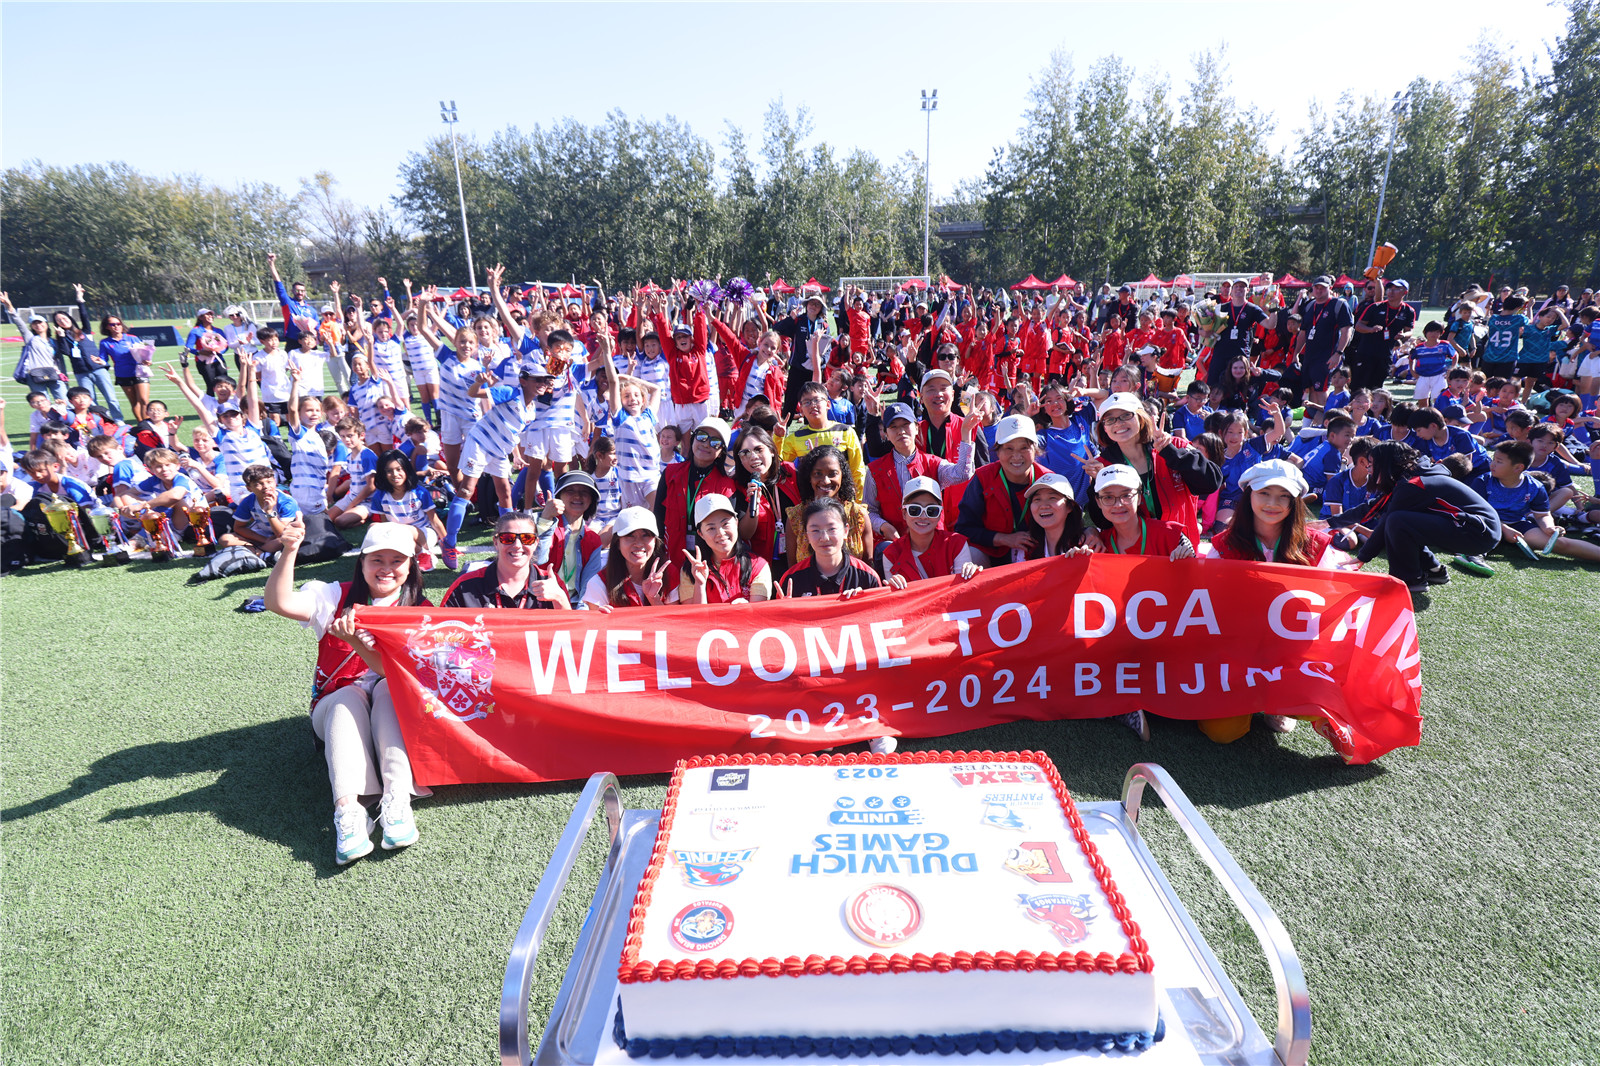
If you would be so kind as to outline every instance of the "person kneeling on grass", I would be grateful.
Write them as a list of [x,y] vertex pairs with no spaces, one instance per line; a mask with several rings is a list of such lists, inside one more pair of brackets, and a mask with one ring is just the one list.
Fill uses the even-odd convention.
[[294,566],[304,530],[296,525],[283,529],[279,556],[268,578],[264,598],[267,609],[313,630],[319,641],[312,694],[311,725],[324,750],[334,802],[335,858],[340,866],[372,852],[373,821],[365,804],[379,794],[383,847],[393,850],[416,842],[418,834],[411,808],[412,796],[430,796],[430,790],[415,785],[382,660],[370,635],[354,624],[354,606],[432,606],[422,593],[422,577],[414,562],[418,543],[414,528],[384,522],[368,529],[355,570],[349,582],[310,581],[295,589]]

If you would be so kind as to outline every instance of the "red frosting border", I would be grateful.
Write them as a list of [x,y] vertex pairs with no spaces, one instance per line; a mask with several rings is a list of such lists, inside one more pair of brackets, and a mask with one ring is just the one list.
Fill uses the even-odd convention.
[[1154,965],[1138,926],[1093,843],[1077,809],[1050,758],[1040,752],[923,752],[891,754],[856,753],[828,755],[755,754],[697,756],[677,763],[661,813],[660,826],[671,827],[685,771],[700,767],[782,765],[825,766],[986,762],[1029,762],[1041,769],[1055,793],[1068,824],[1128,940],[1129,949],[1118,956],[1104,953],[965,952],[903,955],[819,956],[733,960],[689,959],[649,961],[639,959],[645,915],[656,882],[668,860],[668,833],[659,830],[652,855],[631,907],[626,938],[618,970],[618,983],[764,976],[768,977],[835,974],[971,971],[976,970],[1127,973],[1150,972]]

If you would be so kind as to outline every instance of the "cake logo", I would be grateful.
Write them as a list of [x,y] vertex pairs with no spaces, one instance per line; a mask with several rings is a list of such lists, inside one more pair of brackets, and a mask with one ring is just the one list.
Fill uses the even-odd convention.
[[743,864],[750,861],[758,849],[750,848],[740,850],[714,851],[674,850],[674,856],[682,868],[687,884],[693,887],[721,887],[735,882],[743,871]]
[[847,923],[854,934],[866,943],[881,947],[888,947],[905,941],[919,931],[922,921],[921,907],[913,895],[898,886],[880,883],[868,886],[846,901],[844,909]]
[[709,831],[712,837],[719,840],[724,840],[740,836],[745,826],[738,816],[724,812],[711,815]]
[[744,791],[748,790],[750,775],[750,768],[717,768],[712,770],[710,780],[709,791]]
[[670,935],[673,942],[683,950],[699,952],[714,950],[727,940],[734,928],[734,920],[730,907],[715,901],[701,900],[690,904],[678,912],[671,924]]
[[1005,868],[1036,883],[1064,883],[1072,881],[1072,877],[1065,869],[1059,855],[1057,843],[1048,841],[1023,842],[1010,851],[1004,863]]
[[999,768],[1003,766],[1014,766],[1015,764],[968,764],[952,769],[952,778],[958,786],[966,787],[976,784],[994,785],[1005,784],[1045,784],[1044,775],[1034,770],[1024,769]]
[[1063,945],[1068,946],[1082,942],[1088,935],[1088,922],[1094,919],[1092,898],[1088,895],[1043,894],[1035,895],[1019,894],[1017,899],[1029,918],[1049,926]]
[[981,824],[995,828],[1023,832],[1031,830],[1031,824],[1020,815],[1012,805],[999,802],[986,803],[981,819]]
[[481,614],[471,623],[451,620],[433,624],[425,614],[421,627],[406,632],[405,650],[414,664],[425,711],[436,718],[449,717],[461,723],[484,718],[496,708],[490,698],[490,686],[495,665],[495,653]]
[[870,796],[861,801],[861,810],[856,810],[857,800],[849,796],[838,797],[833,805],[837,808],[829,813],[830,824],[844,826],[888,826],[920,824],[923,820],[922,812],[910,807],[910,796],[900,795],[887,802],[880,796]]

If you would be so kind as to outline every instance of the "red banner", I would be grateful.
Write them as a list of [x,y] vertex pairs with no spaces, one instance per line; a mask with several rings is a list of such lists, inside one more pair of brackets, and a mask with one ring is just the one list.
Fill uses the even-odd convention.
[[884,735],[940,737],[1006,721],[1103,717],[1142,709],[1173,719],[1204,719],[1258,712],[1308,716],[1349,762],[1367,762],[1420,738],[1420,655],[1409,593],[1399,581],[1383,576],[1268,564],[1097,555],[998,567],[967,582],[940,578],[853,599],[807,598],[748,605],[577,612],[363,608],[357,619],[379,642],[416,777],[425,784],[579,779],[602,769],[624,774],[666,772],[681,758],[708,753],[803,753]]

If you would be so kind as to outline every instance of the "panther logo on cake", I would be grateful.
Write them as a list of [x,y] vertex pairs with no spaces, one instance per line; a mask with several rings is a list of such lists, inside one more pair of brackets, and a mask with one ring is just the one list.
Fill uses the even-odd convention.
[[758,849],[750,848],[740,850],[714,851],[674,850],[674,856],[683,869],[686,882],[692,887],[721,887],[736,881],[743,871],[743,864],[750,861]]
[[1092,898],[1088,895],[1045,894],[1037,895],[1019,894],[1017,899],[1029,918],[1049,926],[1064,946],[1082,942],[1088,935],[1088,923],[1095,918]]
[[862,890],[845,903],[845,915],[847,923],[854,934],[867,943],[881,947],[897,944],[914,935],[920,928],[922,917],[919,903],[909,892],[897,886],[886,884],[874,884]]
[[420,627],[406,632],[405,650],[415,665],[425,711],[437,718],[449,717],[459,722],[466,722],[485,717],[495,709],[490,690],[495,664],[495,653],[481,613],[472,623],[450,620],[433,624],[426,614]]
[[986,805],[981,819],[982,824],[1001,829],[1026,832],[1032,827],[1011,805],[1005,803],[991,802]]
[[716,901],[702,900],[690,904],[678,912],[671,923],[670,936],[674,943],[683,950],[700,952],[713,950],[726,941],[734,928],[734,919],[730,908]]

